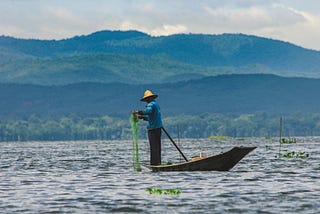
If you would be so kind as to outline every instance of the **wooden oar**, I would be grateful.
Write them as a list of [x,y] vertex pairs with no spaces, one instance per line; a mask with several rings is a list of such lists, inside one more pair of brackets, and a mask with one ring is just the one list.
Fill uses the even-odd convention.
[[179,148],[173,140],[163,126],[162,129],[173,144],[182,156],[185,160],[187,163],[188,161],[188,160]]

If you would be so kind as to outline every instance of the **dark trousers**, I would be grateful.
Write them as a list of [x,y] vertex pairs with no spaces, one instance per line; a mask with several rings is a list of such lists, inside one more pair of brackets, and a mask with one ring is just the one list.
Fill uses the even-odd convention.
[[159,129],[152,129],[148,130],[148,136],[150,147],[150,164],[153,165],[160,165],[161,163],[161,128],[157,128]]

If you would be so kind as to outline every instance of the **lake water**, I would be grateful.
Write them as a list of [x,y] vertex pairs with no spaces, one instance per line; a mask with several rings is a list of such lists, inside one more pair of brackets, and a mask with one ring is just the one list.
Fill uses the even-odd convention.
[[[0,213],[126,213],[130,212],[153,213],[320,213],[320,181],[319,177],[320,167],[320,137],[297,138],[297,144],[282,145],[282,154],[286,151],[303,151],[309,154],[309,158],[277,158],[279,147],[278,139],[251,138],[241,139],[209,140],[181,139],[182,149],[187,157],[197,155],[199,150],[207,150],[210,155],[230,149],[234,146],[257,146],[259,147],[243,159],[230,172],[167,172],[157,173],[151,172],[146,168],[142,168],[142,172],[134,172],[132,166],[132,141],[32,142],[0,142]],[[179,154],[167,139],[163,139],[163,162],[169,161],[174,162],[180,159]],[[165,195],[149,194],[146,188],[181,189],[181,195]],[[147,163],[149,159],[148,144],[144,139],[139,141],[140,158],[143,163]]]

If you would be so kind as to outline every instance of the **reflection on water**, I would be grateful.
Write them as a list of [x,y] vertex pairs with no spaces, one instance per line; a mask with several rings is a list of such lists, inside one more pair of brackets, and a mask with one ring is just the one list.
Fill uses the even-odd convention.
[[[278,154],[278,144],[277,139],[250,138],[241,140],[233,139],[214,140],[204,139],[200,140],[190,139],[182,139],[182,149],[187,157],[197,155],[200,150],[207,150],[211,155],[240,145],[259,146],[251,153],[229,172],[170,172],[154,173],[145,168],[139,173],[133,171],[132,164],[132,141],[58,142],[26,142],[0,143],[0,213],[48,213],[52,212],[71,213],[107,213],[111,212],[176,213],[283,213],[319,213],[320,209],[319,199],[320,191],[319,171],[320,143],[320,137],[298,138],[298,143],[291,145],[282,145],[282,154],[286,151],[305,151],[311,156],[306,159],[295,159],[275,158]],[[180,158],[178,153],[168,140],[163,141],[163,161],[177,162]],[[182,193],[178,195],[150,195],[145,189],[155,187],[165,189],[181,189]],[[139,141],[141,162],[147,163],[149,159],[148,144],[144,141]]]

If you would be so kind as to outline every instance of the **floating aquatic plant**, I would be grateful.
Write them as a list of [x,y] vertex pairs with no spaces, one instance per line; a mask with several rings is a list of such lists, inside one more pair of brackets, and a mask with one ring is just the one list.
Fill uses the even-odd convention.
[[309,157],[309,154],[305,152],[300,151],[298,152],[293,151],[289,152],[283,155],[281,155],[281,157],[286,158],[305,158]]
[[265,146],[266,150],[272,150],[272,146],[269,146],[267,145]]
[[163,195],[161,194],[170,195],[177,195],[181,194],[181,190],[179,189],[164,189],[164,190],[160,188],[147,188],[146,192],[147,191],[150,194],[154,194]]
[[227,139],[231,137],[227,136],[220,136],[212,135],[208,137],[211,139]]
[[281,138],[281,144],[292,144],[296,143],[296,138]]

